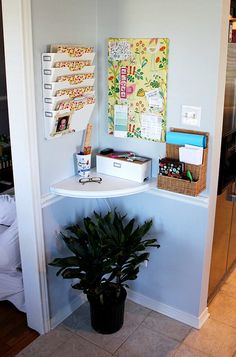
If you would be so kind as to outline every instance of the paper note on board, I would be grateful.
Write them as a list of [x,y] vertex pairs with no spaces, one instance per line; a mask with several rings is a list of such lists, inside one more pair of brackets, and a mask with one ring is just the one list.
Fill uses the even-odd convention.
[[143,113],[141,117],[141,133],[142,137],[144,137],[150,140],[159,140],[161,139],[162,121],[162,117],[152,113]]
[[184,147],[180,147],[179,150],[179,157],[180,161],[182,161],[186,163],[197,165],[201,165],[202,164],[203,154],[203,147],[199,147],[191,145],[185,145]]
[[146,97],[148,101],[149,107],[156,107],[160,110],[164,109],[163,108],[163,99],[158,89],[155,89],[146,93]]
[[130,43],[124,40],[122,41],[116,41],[109,43],[109,55],[112,60],[127,60],[129,59],[131,54],[130,49],[131,48]]
[[114,108],[114,136],[121,137],[127,137],[128,123],[128,105],[115,105]]

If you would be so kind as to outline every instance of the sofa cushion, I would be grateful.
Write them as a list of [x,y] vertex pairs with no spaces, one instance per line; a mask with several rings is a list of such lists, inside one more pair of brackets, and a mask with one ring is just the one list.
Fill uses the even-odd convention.
[[20,255],[19,243],[18,234],[17,222],[16,221],[2,233],[0,235],[0,272],[15,271],[20,265],[21,264]]
[[0,195],[0,224],[6,225],[9,226],[16,220],[16,210],[15,199],[13,196],[7,195]]

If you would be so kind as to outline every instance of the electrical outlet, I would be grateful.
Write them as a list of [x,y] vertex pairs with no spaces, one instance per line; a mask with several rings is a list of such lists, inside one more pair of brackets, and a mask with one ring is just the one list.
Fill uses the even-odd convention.
[[191,106],[182,105],[181,120],[182,124],[190,125],[192,126],[196,126],[200,127],[201,115],[201,107],[197,107]]

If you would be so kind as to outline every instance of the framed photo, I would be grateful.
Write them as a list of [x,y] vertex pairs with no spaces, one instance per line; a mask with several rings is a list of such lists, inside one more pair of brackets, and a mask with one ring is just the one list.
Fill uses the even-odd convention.
[[55,120],[53,129],[50,135],[53,136],[59,135],[66,134],[70,132],[70,126],[72,113],[70,111],[69,113],[61,114],[56,117]]

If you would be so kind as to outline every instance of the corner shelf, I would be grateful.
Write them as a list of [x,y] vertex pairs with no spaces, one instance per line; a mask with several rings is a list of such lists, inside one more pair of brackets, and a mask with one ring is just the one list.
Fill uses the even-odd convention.
[[80,198],[101,198],[118,197],[141,193],[149,190],[156,187],[156,178],[153,178],[145,182],[141,183],[112,176],[103,174],[97,173],[95,169],[91,169],[91,176],[97,176],[102,178],[102,183],[95,183],[91,182],[84,184],[79,183],[79,176],[74,176],[57,183],[50,186],[50,192],[58,195],[67,197]]

